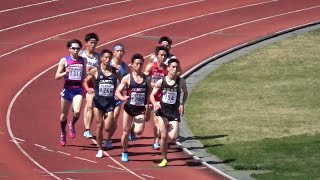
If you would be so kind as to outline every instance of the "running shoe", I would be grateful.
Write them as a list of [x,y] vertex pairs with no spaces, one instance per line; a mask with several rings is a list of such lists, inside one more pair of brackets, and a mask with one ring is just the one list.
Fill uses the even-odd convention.
[[166,167],[167,165],[167,160],[165,159],[161,160],[163,161],[157,166],[162,167]]
[[61,146],[65,146],[66,144],[66,137],[65,133],[61,133],[60,140],[60,142]]
[[155,150],[160,150],[160,145],[158,143],[154,143],[152,146],[152,149]]
[[129,161],[128,158],[128,152],[122,152],[122,155],[121,160],[124,162],[128,162]]
[[97,154],[96,155],[97,158],[102,158],[103,156],[103,150],[99,150]]
[[135,139],[135,134],[132,130],[129,135],[129,141],[134,141]]
[[86,130],[83,135],[84,135],[84,137],[88,138],[88,139],[93,137],[90,131],[91,130]]
[[71,121],[69,124],[69,135],[71,138],[75,138],[75,132],[76,134],[75,129],[74,125],[72,125]]
[[113,146],[112,145],[109,139],[108,141],[107,138],[104,142],[105,147],[108,149],[112,149]]

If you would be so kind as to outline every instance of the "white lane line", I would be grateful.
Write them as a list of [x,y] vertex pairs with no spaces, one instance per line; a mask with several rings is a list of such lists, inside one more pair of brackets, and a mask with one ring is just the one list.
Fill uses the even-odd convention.
[[275,15],[266,17],[253,20],[231,26],[227,27],[212,31],[211,32],[200,35],[175,44],[175,46],[186,43],[187,42],[200,38],[207,36],[211,34],[218,33],[218,32],[226,30],[231,29],[245,25],[250,24],[257,22],[274,18],[282,16],[296,13],[309,10],[315,9],[320,7],[320,5],[316,6],[314,6],[306,8],[296,10],[288,12]]
[[15,10],[29,7],[36,6],[49,3],[58,1],[60,0],[52,0],[48,1],[37,3],[27,5],[14,8],[7,9],[3,10],[0,10],[0,13],[11,11]]
[[[49,175],[55,178],[56,179],[61,179],[46,169],[42,166],[29,155],[20,145],[15,139],[15,138],[12,132],[10,120],[10,116],[11,114],[12,108],[16,100],[19,96],[33,81],[37,79],[44,74],[55,67],[57,64],[52,65],[52,66],[40,73],[25,84],[16,94],[11,101],[7,110],[6,123],[9,134],[12,139],[11,141],[15,143],[19,150],[31,161],[41,169],[43,170]],[[27,46],[28,47],[37,43],[33,43]],[[288,14],[290,13],[284,13],[284,15]],[[178,45],[182,44],[183,43],[179,43]],[[23,47],[22,49],[26,48],[27,47]],[[203,37],[201,36],[196,36],[199,37]],[[9,53],[5,54],[5,55],[9,55],[7,54]],[[21,49],[22,48],[18,49],[21,50]],[[111,156],[110,160],[112,158]],[[301,11],[303,10],[298,10]],[[267,18],[262,18],[265,19]],[[194,37],[193,40],[195,39]],[[38,43],[40,42],[39,40]],[[13,52],[12,50],[11,53]],[[0,56],[1,58],[3,55],[2,56]],[[279,14],[278,16],[280,16]],[[170,24],[172,24],[171,22]],[[49,37],[48,39],[50,39]],[[185,42],[187,42],[186,40]]]
[[79,159],[85,161],[87,161],[93,163],[99,163],[95,161],[93,161],[88,159],[75,156],[74,158]]
[[24,142],[25,140],[15,137],[15,139],[20,141]]
[[81,12],[90,10],[100,8],[105,6],[109,6],[126,2],[133,1],[131,0],[125,0],[123,1],[115,2],[101,5],[88,8],[83,9],[61,14],[48,17],[35,20],[20,24],[9,27],[2,29],[0,29],[0,32],[2,32],[16,28],[31,24],[38,22],[45,21],[51,19],[52,19],[64,16]]
[[50,40],[53,38],[67,34],[81,30],[89,28],[103,24],[110,22],[111,22],[128,18],[152,12],[159,11],[166,9],[182,6],[190,4],[204,1],[205,0],[201,0],[197,1],[194,1],[177,5],[165,7],[166,8],[160,8],[152,10],[142,12],[125,16],[105,21],[104,21],[79,28],[75,29],[62,33],[55,35],[45,39],[34,42],[16,49],[0,55],[0,58],[9,55],[13,53],[21,50],[39,43]]
[[41,149],[47,151],[51,152],[55,152],[56,151],[48,149],[46,148]]
[[46,149],[47,147],[37,144],[34,144],[34,145],[43,149]]
[[150,178],[155,179],[155,177],[149,175],[143,174],[140,175]]
[[74,180],[76,179],[69,178],[65,178],[68,180]]
[[69,156],[71,156],[71,154],[60,151],[57,151],[57,153],[63,154]]
[[123,171],[124,169],[116,167],[111,165],[106,165],[112,168],[117,169]]
[[[13,140],[8,140],[10,141],[14,143],[16,142]],[[21,142],[15,141],[18,143],[22,143],[23,145],[23,142]]]
[[[115,163],[118,165],[124,170],[130,173],[138,178],[142,180],[146,180],[146,179],[139,175],[134,172],[128,168],[126,167],[116,160],[106,152],[104,150],[104,154]],[[96,144],[97,146],[97,141],[95,139],[90,139]]]

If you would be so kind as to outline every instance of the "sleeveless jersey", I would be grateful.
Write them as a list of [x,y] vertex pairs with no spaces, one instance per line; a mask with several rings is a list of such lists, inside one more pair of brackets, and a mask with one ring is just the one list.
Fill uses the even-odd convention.
[[127,90],[128,96],[129,94],[129,99],[127,103],[128,103],[131,105],[138,106],[142,106],[146,105],[147,101],[147,86],[148,86],[147,82],[147,78],[144,74],[142,83],[139,84],[135,81],[132,73],[130,73],[130,82],[129,86]]
[[84,58],[85,58],[87,62],[87,67],[88,65],[89,69],[93,67],[97,67],[99,62],[99,54],[95,52],[94,53],[94,57],[92,58],[90,58],[85,50],[81,50],[83,51],[79,54]]
[[95,96],[98,96],[103,97],[109,99],[114,99],[115,91],[117,80],[116,74],[114,69],[112,69],[112,74],[109,76],[105,76],[102,71],[100,66],[97,67],[98,72],[98,76],[94,83],[94,88]]
[[166,83],[166,77],[162,78],[162,86],[161,84],[162,95],[160,103],[161,105],[161,109],[177,110],[179,109],[180,101],[180,96],[181,92],[180,87],[180,77],[178,77],[173,85],[168,85],[167,81]]
[[[151,81],[151,85],[154,86],[157,81],[166,76],[167,72],[166,71],[166,66],[161,70],[159,70],[158,66],[158,62],[153,62],[153,67],[150,75]],[[162,94],[161,91],[157,91],[159,92],[154,96],[156,101],[160,101],[160,98]]]
[[65,57],[67,62],[67,67],[71,68],[70,69],[70,71],[66,74],[64,78],[65,82],[65,83],[64,87],[78,87],[82,85],[83,79],[83,72],[84,68],[83,65],[84,59],[80,56],[76,59],[78,60],[72,60],[71,56],[69,55]]

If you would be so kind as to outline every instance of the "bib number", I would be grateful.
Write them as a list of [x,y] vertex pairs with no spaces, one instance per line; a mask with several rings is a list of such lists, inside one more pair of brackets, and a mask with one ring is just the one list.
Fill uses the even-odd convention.
[[162,96],[162,101],[167,104],[175,104],[177,99],[177,92],[167,91],[165,91]]
[[145,104],[145,93],[142,93],[132,92],[131,95],[130,103],[131,105],[140,106],[144,106]]
[[69,80],[78,80],[76,81],[82,80],[82,74],[83,70],[82,67],[70,67],[69,76],[69,78],[68,76]]
[[112,84],[99,84],[99,96],[108,97],[113,97],[114,87],[114,85]]

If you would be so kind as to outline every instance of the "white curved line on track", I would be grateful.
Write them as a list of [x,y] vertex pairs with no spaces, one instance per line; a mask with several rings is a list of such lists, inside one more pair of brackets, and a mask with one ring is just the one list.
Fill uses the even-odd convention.
[[58,34],[42,40],[34,42],[16,49],[4,54],[0,55],[0,58],[11,54],[18,51],[42,42],[47,41],[55,37],[71,33],[72,32],[73,32],[96,26],[110,22],[111,22],[128,18],[144,14],[151,13],[149,12],[161,11],[161,10],[173,8],[186,5],[201,2],[206,0],[196,0],[198,1],[187,2],[189,3],[184,3],[176,5],[166,7],[162,8],[159,8],[151,10],[124,16],[117,18],[90,25],[79,28],[62,33]]
[[39,22],[43,21],[60,17],[68,15],[77,13],[94,9],[100,8],[105,6],[109,6],[113,5],[128,2],[133,0],[123,0],[125,1],[121,1],[105,4],[88,8],[83,9],[70,12],[57,15],[48,17],[35,20],[24,23],[17,25],[2,29],[0,29],[0,32],[2,32],[16,28],[31,24],[38,22]]
[[[7,128],[10,136],[12,138],[12,142],[14,142],[20,151],[31,161],[41,169],[49,175],[55,178],[56,179],[61,179],[46,169],[42,166],[29,155],[19,144],[16,140],[12,132],[10,120],[10,116],[11,114],[12,108],[16,100],[19,96],[31,83],[50,70],[54,68],[58,64],[55,64],[40,73],[25,84],[16,94],[11,101],[7,110],[6,121]],[[320,7],[320,6],[314,6],[312,7],[306,8],[293,11],[276,15],[271,16],[254,20],[248,22],[235,25],[206,33],[202,35],[194,37],[176,44],[176,45],[173,46],[177,46],[190,41],[215,33],[220,31],[237,27],[265,20],[282,16],[290,14],[296,13],[313,9],[318,8]],[[218,169],[214,168],[212,168],[217,172],[222,175],[226,177],[231,177]],[[127,169],[131,172],[131,170],[125,167]],[[120,164],[122,163],[117,162]],[[233,179],[232,176],[231,179]]]
[[37,3],[27,5],[14,8],[7,9],[3,10],[0,10],[0,13],[11,11],[15,10],[29,7],[36,6],[40,5],[54,2],[58,1],[60,0],[50,0],[52,1],[48,1]]

